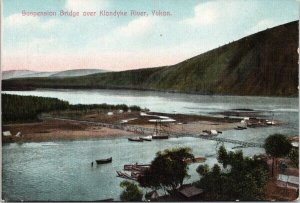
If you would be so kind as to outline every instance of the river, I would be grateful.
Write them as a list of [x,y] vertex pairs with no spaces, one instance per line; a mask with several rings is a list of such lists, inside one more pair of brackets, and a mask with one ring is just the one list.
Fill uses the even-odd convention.
[[[136,143],[128,142],[126,138],[79,141],[66,141],[31,143],[17,144],[19,143],[4,144],[2,150],[2,189],[2,195],[5,200],[14,201],[91,201],[112,198],[118,201],[121,190],[119,185],[122,179],[116,177],[116,170],[122,170],[123,164],[132,163],[148,163],[154,158],[156,151],[174,147],[186,146],[191,147],[196,156],[206,156],[208,165],[213,165],[216,161],[216,148],[220,146],[218,142],[194,138],[184,137],[182,138],[174,138],[143,143]],[[264,111],[264,116],[270,119],[274,116],[274,120],[280,120],[282,125],[274,127],[248,129],[241,131],[229,130],[218,136],[233,139],[263,143],[267,136],[274,133],[282,133],[288,135],[298,135],[299,130],[298,107],[298,98],[271,97],[211,96],[146,91],[118,90],[40,90],[31,91],[9,91],[2,93],[51,97],[62,99],[74,104],[91,104],[98,103],[137,105],[148,108],[152,111],[168,113],[178,113],[204,115],[214,112],[239,108],[247,108]],[[113,162],[107,165],[91,166],[92,160],[113,156]],[[264,152],[263,148],[242,148],[244,154],[250,156]],[[200,179],[195,171],[198,164],[191,164],[189,172],[192,177],[185,182],[189,182]],[[227,149],[231,151],[234,144],[224,143]]]

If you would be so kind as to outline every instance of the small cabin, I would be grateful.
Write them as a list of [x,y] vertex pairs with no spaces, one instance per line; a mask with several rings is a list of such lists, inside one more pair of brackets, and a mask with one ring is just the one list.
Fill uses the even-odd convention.
[[292,176],[281,174],[279,174],[277,178],[277,182],[276,185],[280,187],[284,187],[286,188],[298,190],[299,186],[299,177],[290,175]]
[[203,190],[194,186],[190,185],[184,185],[179,189],[177,190],[178,192],[184,200],[191,201],[199,200],[202,196],[203,194]]

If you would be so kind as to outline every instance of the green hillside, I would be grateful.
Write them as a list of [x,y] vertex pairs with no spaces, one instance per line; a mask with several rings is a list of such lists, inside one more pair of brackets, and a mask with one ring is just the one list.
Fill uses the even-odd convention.
[[298,95],[298,56],[297,52],[298,44],[298,21],[295,21],[245,37],[239,40],[202,54],[172,66],[134,70],[128,71],[95,74],[87,76],[64,78],[35,78],[3,80],[3,89],[46,88],[114,88],[137,89],[146,89],[207,94],[253,95],[284,96],[294,96]]

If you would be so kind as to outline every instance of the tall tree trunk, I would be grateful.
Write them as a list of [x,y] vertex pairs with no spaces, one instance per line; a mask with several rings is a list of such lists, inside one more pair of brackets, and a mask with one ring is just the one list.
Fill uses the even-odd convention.
[[273,156],[272,158],[272,177],[274,177],[274,162],[275,158]]

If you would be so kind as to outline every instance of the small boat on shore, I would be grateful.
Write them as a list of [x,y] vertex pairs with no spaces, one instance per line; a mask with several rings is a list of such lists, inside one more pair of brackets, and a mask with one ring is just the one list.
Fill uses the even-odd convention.
[[156,139],[167,139],[170,137],[166,135],[157,135],[159,136],[154,136],[151,138]]
[[158,123],[156,120],[153,136],[152,134],[152,139],[167,139],[170,137],[167,135],[163,135],[161,131],[161,123],[160,121],[158,125]]
[[138,142],[143,142],[143,138],[142,140],[140,137],[137,137],[133,138],[128,138],[129,141]]
[[98,164],[102,164],[111,163],[112,161],[112,157],[106,159],[102,159],[96,160],[97,165]]
[[152,141],[152,136],[147,136],[143,137],[138,137],[141,139],[145,141]]
[[247,127],[239,126],[238,126],[235,128],[234,129],[238,130],[242,130],[247,129]]
[[152,139],[167,139],[170,137],[167,135],[160,135],[154,134],[152,137]]
[[245,148],[244,146],[240,145],[232,147],[232,149],[236,149]]

